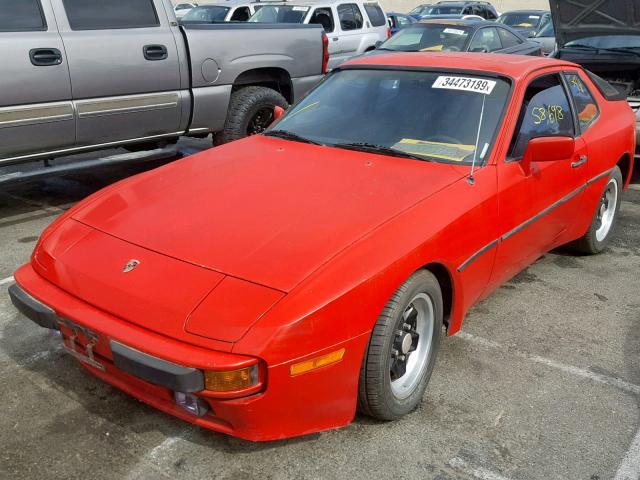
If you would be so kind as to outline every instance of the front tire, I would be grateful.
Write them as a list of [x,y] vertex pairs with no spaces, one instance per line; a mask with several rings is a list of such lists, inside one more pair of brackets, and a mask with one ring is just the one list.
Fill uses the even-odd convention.
[[225,143],[251,135],[261,133],[274,121],[274,106],[279,106],[285,109],[289,106],[285,98],[279,93],[271,88],[256,86],[241,87],[232,93],[228,112],[223,131],[215,136],[215,143],[220,144]]
[[623,180],[622,173],[617,165],[611,173],[593,217],[590,225],[585,235],[571,244],[572,248],[579,253],[591,255],[602,252],[608,244],[611,238],[616,226],[621,200],[621,196],[623,184]]
[[413,411],[420,403],[434,367],[440,340],[443,321],[443,306],[441,289],[435,276],[430,271],[422,270],[417,272],[401,285],[384,308],[375,325],[362,363],[359,386],[358,407],[359,411],[380,420],[395,420]]

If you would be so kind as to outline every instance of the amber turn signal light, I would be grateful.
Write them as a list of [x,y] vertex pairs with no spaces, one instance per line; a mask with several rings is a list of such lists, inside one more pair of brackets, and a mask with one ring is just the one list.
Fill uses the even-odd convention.
[[295,376],[332,364],[336,363],[341,361],[347,349],[343,348],[342,349],[308,360],[294,364],[290,366],[290,375]]
[[258,365],[251,366],[231,371],[205,371],[205,389],[214,392],[227,392],[241,390],[257,385],[258,381]]

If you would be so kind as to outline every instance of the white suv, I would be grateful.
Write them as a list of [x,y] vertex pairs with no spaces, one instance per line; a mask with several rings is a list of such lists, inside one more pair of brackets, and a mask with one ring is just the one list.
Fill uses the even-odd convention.
[[335,68],[339,64],[356,55],[375,49],[376,43],[387,40],[390,35],[386,15],[378,3],[359,0],[345,0],[309,1],[305,0],[299,1],[262,1],[256,5],[256,13],[250,18],[248,22],[269,23],[293,23],[316,24],[322,25],[328,37],[329,43],[329,69]]

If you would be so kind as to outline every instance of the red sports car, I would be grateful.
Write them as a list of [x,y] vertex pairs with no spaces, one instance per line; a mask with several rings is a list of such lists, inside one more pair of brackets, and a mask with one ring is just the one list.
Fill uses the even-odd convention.
[[457,333],[469,307],[549,250],[568,243],[581,253],[598,253],[606,247],[615,225],[621,194],[629,181],[635,146],[635,117],[628,105],[609,84],[573,64],[550,59],[507,55],[401,53],[355,59],[342,66],[263,134],[225,145],[114,184],[79,203],[44,231],[29,263],[18,270],[10,293],[17,308],[41,326],[61,330],[65,348],[93,374],[145,402],[195,424],[250,440],[270,440],[348,425],[357,410],[388,421],[406,415],[420,402],[434,367],[442,332]]

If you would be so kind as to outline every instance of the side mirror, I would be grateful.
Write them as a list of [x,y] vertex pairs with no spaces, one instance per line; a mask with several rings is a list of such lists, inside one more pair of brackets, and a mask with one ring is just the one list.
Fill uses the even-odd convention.
[[559,136],[557,137],[540,137],[531,139],[528,143],[522,161],[522,165],[526,172],[530,171],[530,164],[536,162],[546,162],[564,160],[568,160],[574,155],[575,149],[575,140],[571,137]]
[[535,31],[530,31],[529,33],[528,31],[527,37],[530,38],[536,37],[536,33],[538,32]]
[[274,123],[282,117],[285,112],[285,109],[281,107],[276,105],[274,108],[272,125]]

